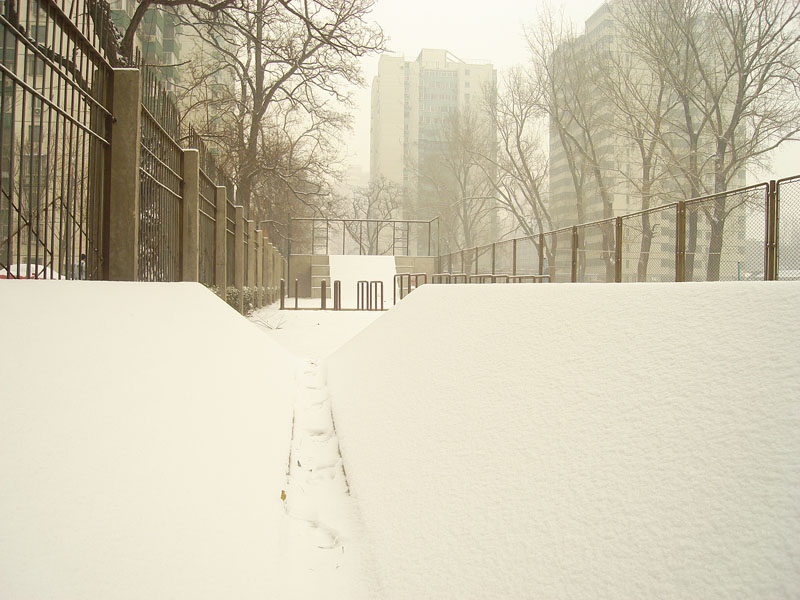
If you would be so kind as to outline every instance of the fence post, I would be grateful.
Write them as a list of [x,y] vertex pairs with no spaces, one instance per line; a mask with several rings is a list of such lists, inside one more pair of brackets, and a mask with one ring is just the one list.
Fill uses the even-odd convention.
[[271,290],[270,297],[270,301],[274,302],[279,290],[279,281],[283,275],[282,271],[278,268],[279,262],[279,254],[276,248],[270,243],[270,280],[269,285]]
[[183,205],[181,267],[182,281],[197,282],[199,277],[199,149],[184,149],[183,154],[183,190],[182,199]]
[[516,237],[512,241],[512,276],[517,276],[517,247],[518,246]]
[[431,256],[432,248],[431,223],[433,222],[429,220],[428,225],[428,256]]
[[255,293],[255,308],[257,309],[262,307],[262,297],[263,261],[263,238],[261,229],[255,229],[255,250],[256,254],[255,259],[255,275],[254,282],[256,290]]
[[544,275],[544,249],[545,247],[544,234],[540,232],[539,236],[539,240],[538,257],[539,262],[538,273],[540,275]]
[[577,226],[572,226],[572,247],[571,282],[577,282],[578,262],[578,243],[579,239]]
[[779,258],[778,254],[779,216],[779,194],[777,188],[776,180],[770,180],[767,191],[766,214],[765,259],[764,280],[778,280],[778,264]]
[[240,313],[244,314],[244,252],[245,248],[244,244],[245,228],[246,222],[244,218],[244,206],[235,206],[234,228],[235,232],[234,255],[234,285],[238,291],[238,309]]
[[247,228],[246,235],[248,235],[248,258],[247,262],[248,270],[246,281],[248,287],[252,288],[257,285],[257,251],[256,228],[256,223],[252,220],[247,220]]
[[623,226],[622,217],[617,217],[615,220],[615,283],[622,283],[622,260],[623,256],[622,247]]
[[262,232],[263,234],[261,239],[262,243],[262,276],[260,281],[262,298],[262,306],[266,305],[270,303],[269,295],[267,290],[269,269],[269,259],[270,243],[268,238],[266,232]]
[[113,142],[110,151],[108,209],[104,218],[104,253],[106,257],[105,276],[108,280],[121,281],[138,281],[138,252],[140,187],[139,176],[141,145],[141,75],[138,69],[113,69],[113,116],[111,128]]
[[227,279],[227,212],[226,189],[224,186],[216,186],[215,195],[216,216],[215,225],[215,280],[218,290],[218,294],[222,299],[226,299]]
[[494,275],[496,270],[496,243],[492,243],[492,272],[491,270],[492,275]]
[[324,279],[322,279],[321,284],[321,309],[326,311],[327,291],[327,281]]
[[284,310],[285,308],[285,281],[282,277],[280,280],[280,291],[279,289],[280,297],[280,310]]
[[686,235],[686,212],[685,201],[679,201],[676,208],[676,226],[675,275],[675,282],[683,282],[685,278],[685,257]]
[[[287,245],[286,268],[286,281],[291,281],[290,276],[291,273],[290,264],[292,248],[291,246],[292,238],[292,218],[290,214],[287,217]],[[313,221],[312,223],[312,232],[313,230]],[[311,252],[313,255],[313,246]]]
[[478,246],[475,246],[474,250],[475,258],[474,265],[474,269],[473,273],[478,275],[479,271],[479,257]]

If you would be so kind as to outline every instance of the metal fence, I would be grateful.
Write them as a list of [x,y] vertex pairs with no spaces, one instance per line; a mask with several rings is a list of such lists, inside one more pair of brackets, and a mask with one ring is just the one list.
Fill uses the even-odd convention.
[[142,72],[141,141],[139,230],[139,272],[138,277],[140,281],[181,281],[182,218],[183,150],[177,140],[179,136],[179,118],[177,108],[159,84],[155,71],[145,67]]
[[776,215],[778,226],[776,266],[777,278],[781,280],[792,279],[800,279],[800,175],[779,180],[776,185],[777,205]]
[[226,279],[228,285],[233,285],[235,281],[235,229],[236,225],[235,218],[235,205],[228,199],[226,205]]
[[289,218],[291,254],[331,255],[437,256],[439,243],[439,218],[429,220],[357,219],[346,219],[315,217]]
[[463,250],[440,257],[439,270],[446,273],[462,272],[519,275],[549,275],[552,282],[629,282],[800,279],[800,175],[776,181],[767,182],[636,212],[626,215]]
[[4,2],[0,8],[2,31],[2,57],[0,61],[0,208],[0,277],[78,278],[101,278],[103,274],[103,228],[106,193],[103,179],[110,145],[110,87],[111,69],[102,51],[104,29],[96,30],[91,12],[82,1],[31,0],[27,2]]
[[[229,190],[234,189],[226,173],[218,167],[214,154],[201,137],[193,128],[189,128],[185,138],[184,146],[188,148],[197,149],[199,154],[199,212],[198,235],[199,239],[198,276],[200,282],[209,286],[218,285],[216,274],[216,222],[218,217],[216,203],[217,186],[221,186]],[[232,284],[233,278],[227,280]],[[222,215],[223,219],[228,215]]]

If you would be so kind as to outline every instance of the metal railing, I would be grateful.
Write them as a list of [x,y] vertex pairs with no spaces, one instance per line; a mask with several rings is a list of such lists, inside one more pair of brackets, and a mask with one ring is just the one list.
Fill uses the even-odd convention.
[[0,230],[0,277],[24,277],[82,279],[102,278],[104,266],[104,220],[107,198],[104,176],[109,157],[111,120],[110,83],[112,71],[102,51],[104,30],[97,30],[83,3],[36,0],[29,2],[4,2],[0,8],[2,55],[0,59]]
[[462,250],[439,257],[438,270],[442,273],[458,272],[469,275],[538,275],[554,282],[616,282],[695,281],[800,279],[800,175],[656,207],[625,215]]
[[290,241],[289,254],[332,255],[437,256],[439,243],[439,217],[429,220],[359,219],[348,219],[315,217],[289,218],[289,235]]
[[181,192],[183,181],[183,149],[176,140],[179,136],[179,121],[177,108],[160,85],[154,69],[144,68],[142,72],[141,143],[139,226],[139,272],[138,277],[140,281],[180,281],[182,277],[181,266],[183,205]]
[[235,280],[235,263],[234,259],[235,253],[235,205],[229,199],[226,203],[226,278],[229,285],[232,285]]

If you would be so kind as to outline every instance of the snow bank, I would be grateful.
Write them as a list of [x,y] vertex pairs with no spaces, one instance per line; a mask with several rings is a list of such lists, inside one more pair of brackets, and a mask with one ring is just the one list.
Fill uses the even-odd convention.
[[275,567],[282,552],[283,508],[280,496],[285,480],[296,360],[200,285],[84,282],[0,281],[0,313],[3,317],[0,368],[0,596],[5,600],[24,599],[269,598],[283,574]]
[[390,598],[493,598],[792,597],[800,595],[800,372],[798,361],[800,283],[424,286],[329,357],[328,381],[339,438],[352,491],[360,507],[381,587],[375,595]]
[[[320,359],[330,354],[384,313],[376,311],[349,311],[315,310],[311,311],[279,310],[277,303],[253,312],[250,318],[262,328],[263,332],[298,357]],[[301,299],[309,307],[319,308],[319,299]]]
[[372,281],[384,281],[383,298],[385,308],[390,308],[392,304],[392,292],[396,270],[395,258],[391,256],[330,255],[330,264],[331,286],[335,280],[341,280],[341,296],[343,308],[357,308],[357,282],[361,280]]

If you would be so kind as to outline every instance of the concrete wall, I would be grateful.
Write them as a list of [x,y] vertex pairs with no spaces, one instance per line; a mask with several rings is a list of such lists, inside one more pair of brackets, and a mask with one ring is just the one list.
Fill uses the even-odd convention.
[[287,281],[288,293],[289,297],[294,297],[294,280],[298,280],[299,292],[298,290],[299,297],[311,297],[311,267],[313,255],[292,255],[290,261],[290,270],[289,275],[290,281]]
[[398,272],[427,273],[429,277],[436,272],[436,257],[414,257],[396,256],[395,260]]

